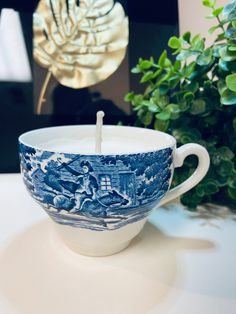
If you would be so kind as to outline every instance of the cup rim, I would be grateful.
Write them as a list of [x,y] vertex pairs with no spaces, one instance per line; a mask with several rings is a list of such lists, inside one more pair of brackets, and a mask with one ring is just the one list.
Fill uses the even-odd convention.
[[22,133],[18,138],[18,143],[32,148],[46,152],[53,153],[72,155],[89,156],[111,156],[134,155],[150,153],[160,151],[165,149],[172,148],[173,149],[176,145],[176,139],[171,135],[167,133],[157,130],[132,126],[105,125],[103,125],[103,129],[110,129],[119,127],[120,128],[127,131],[136,129],[143,133],[152,133],[157,135],[157,133],[168,140],[166,145],[164,147],[158,148],[151,150],[143,150],[139,152],[134,152],[116,153],[112,154],[102,153],[101,154],[95,153],[91,154],[91,153],[86,154],[86,153],[67,152],[63,151],[57,150],[56,151],[41,147],[37,145],[28,144],[24,137],[26,137],[39,132],[46,132],[47,130],[67,128],[86,128],[90,127],[96,128],[96,125],[92,124],[84,124],[82,125],[68,125],[54,126],[42,128],[35,129]]

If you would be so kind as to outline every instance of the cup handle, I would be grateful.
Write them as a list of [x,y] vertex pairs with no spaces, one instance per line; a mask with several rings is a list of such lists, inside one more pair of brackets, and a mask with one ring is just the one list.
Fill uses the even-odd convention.
[[166,193],[166,196],[162,199],[158,205],[159,207],[172,200],[183,194],[192,188],[200,182],[206,174],[209,168],[210,162],[209,154],[206,149],[202,146],[198,144],[186,144],[175,150],[174,158],[174,168],[181,167],[183,164],[185,158],[190,155],[196,155],[198,158],[198,165],[196,169],[192,175],[182,183],[177,186]]

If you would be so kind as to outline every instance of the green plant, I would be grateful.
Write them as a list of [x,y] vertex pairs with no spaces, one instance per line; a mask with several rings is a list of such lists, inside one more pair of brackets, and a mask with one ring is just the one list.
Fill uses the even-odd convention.
[[[128,93],[124,99],[131,103],[137,115],[137,124],[168,132],[175,136],[179,144],[185,144],[191,142],[198,143],[206,147],[210,155],[211,161],[210,171],[200,184],[182,197],[181,201],[190,208],[194,208],[199,204],[207,202],[217,202],[227,204],[235,208],[236,200],[236,163],[234,157],[236,149],[236,1],[231,3],[224,7],[217,8],[215,0],[203,0],[203,5],[211,9],[211,15],[207,18],[215,18],[217,22],[209,31],[209,35],[219,30],[211,47],[205,47],[205,39],[199,35],[193,36],[188,31],[180,37],[171,37],[168,43],[169,47],[173,49],[174,61],[169,59],[165,49],[157,61],[152,57],[148,60],[140,58],[136,67],[132,69],[132,73],[141,74],[140,83],[144,84],[145,88],[143,94]],[[193,172],[196,166],[196,159],[189,157],[182,168],[176,169],[173,181],[173,185],[179,184]]]

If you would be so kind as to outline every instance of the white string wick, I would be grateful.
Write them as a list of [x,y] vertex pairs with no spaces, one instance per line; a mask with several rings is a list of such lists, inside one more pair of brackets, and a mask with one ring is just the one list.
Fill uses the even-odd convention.
[[97,154],[101,154],[102,135],[103,118],[105,114],[104,113],[103,111],[98,111],[96,115],[97,116],[96,123],[96,132],[95,136],[96,140],[95,153]]

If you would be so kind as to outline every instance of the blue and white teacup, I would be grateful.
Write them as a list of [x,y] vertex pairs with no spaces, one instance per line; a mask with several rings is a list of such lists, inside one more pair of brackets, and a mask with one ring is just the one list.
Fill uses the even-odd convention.
[[[19,143],[21,166],[24,182],[30,194],[44,209],[56,224],[56,228],[64,241],[74,250],[82,254],[97,256],[109,255],[119,251],[128,246],[132,238],[136,236],[143,227],[150,212],[155,208],[181,195],[196,185],[205,175],[209,167],[209,156],[205,148],[197,144],[186,144],[176,150],[176,139],[166,133],[142,128],[117,126],[103,126],[102,154],[94,154],[94,141],[95,125],[86,125],[82,126],[69,126],[53,127],[35,130],[25,133],[19,137]],[[199,162],[197,169],[186,181],[169,191],[175,167],[181,167],[187,155],[197,155]]]

